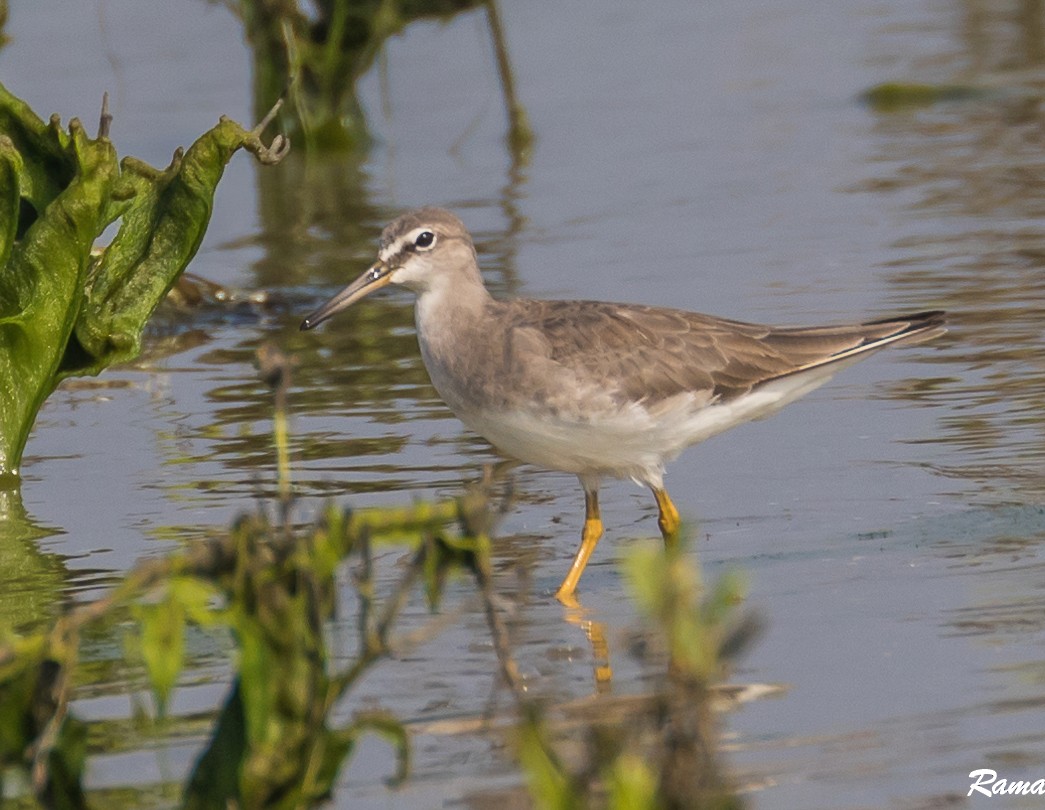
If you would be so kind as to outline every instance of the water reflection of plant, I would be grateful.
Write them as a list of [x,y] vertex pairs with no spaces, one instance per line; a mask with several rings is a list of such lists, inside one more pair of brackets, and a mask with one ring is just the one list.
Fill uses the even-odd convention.
[[38,525],[26,512],[19,489],[0,489],[0,635],[4,628],[36,628],[53,620],[61,589],[68,576],[64,561],[60,555],[42,550],[39,546],[40,539],[56,532],[53,528]]

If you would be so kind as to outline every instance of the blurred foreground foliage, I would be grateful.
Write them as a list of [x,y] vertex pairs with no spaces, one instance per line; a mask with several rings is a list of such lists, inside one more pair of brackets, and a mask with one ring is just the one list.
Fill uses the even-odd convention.
[[[363,733],[374,732],[392,741],[401,764],[391,783],[406,776],[409,750],[404,726],[384,712],[360,712],[341,727],[330,722],[335,707],[369,667],[388,653],[390,632],[415,583],[423,577],[433,604],[451,567],[476,570],[487,561],[485,533],[474,528],[482,524],[485,498],[467,493],[459,499],[398,509],[346,511],[330,506],[315,524],[299,529],[262,511],[240,517],[225,534],[193,545],[181,553],[139,564],[106,598],[72,609],[50,629],[29,636],[0,628],[0,797],[4,772],[19,773],[42,807],[88,808],[83,782],[87,751],[87,726],[70,711],[81,636],[92,628],[125,628],[130,658],[141,661],[148,674],[159,718],[163,718],[184,665],[186,631],[191,627],[229,629],[236,645],[235,675],[207,742],[185,786],[181,806],[188,808],[312,807],[329,796],[341,765]],[[347,560],[353,561],[360,604],[359,640],[353,660],[343,666],[335,663],[324,631],[333,609],[337,569]],[[371,550],[375,545],[407,539],[414,548],[412,561],[391,593],[379,598],[372,577]]]
[[[136,357],[144,324],[198,250],[210,218],[215,188],[231,155],[243,147],[264,163],[279,162],[289,144],[279,135],[269,147],[260,138],[269,118],[251,132],[225,117],[186,151],[177,150],[170,165],[161,171],[129,156],[120,161],[108,136],[111,118],[104,102],[97,138],[90,138],[77,118],[64,130],[57,115],[45,122],[0,84],[0,486],[15,484],[23,449],[40,407],[62,379],[74,375],[92,375],[111,365]],[[116,221],[119,229],[106,247],[98,249],[95,241]]]
[[[506,685],[514,699],[511,739],[535,806],[554,808],[733,808],[739,806],[719,766],[712,704],[715,684],[725,676],[727,662],[751,637],[752,623],[735,615],[741,585],[730,577],[706,594],[693,562],[680,548],[639,547],[627,556],[626,572],[644,621],[636,651],[665,671],[649,692],[622,713],[597,700],[579,728],[564,729],[548,719],[547,703],[533,697],[514,663],[503,612],[492,592],[489,535],[496,516],[488,480],[453,499],[398,508],[347,510],[329,505],[312,525],[293,523],[285,412],[291,362],[277,350],[264,346],[258,353],[262,374],[276,392],[275,440],[282,497],[274,506],[241,516],[229,529],[169,556],[140,562],[105,597],[70,608],[50,627],[27,633],[0,626],[0,797],[50,808],[88,808],[93,802],[83,783],[89,754],[103,749],[104,731],[75,717],[74,703],[82,643],[89,634],[123,635],[126,657],[147,672],[160,733],[185,664],[187,633],[224,631],[235,643],[234,669],[228,691],[178,799],[164,794],[161,803],[189,808],[310,808],[331,799],[339,772],[363,734],[376,734],[391,742],[399,763],[390,786],[408,777],[410,754],[408,729],[386,711],[361,710],[346,718],[344,700],[366,672],[396,649],[396,621],[418,587],[432,610],[438,608],[448,576],[456,572],[470,576],[481,598],[496,654],[490,676]],[[331,652],[329,623],[337,610],[337,582],[348,563],[357,603],[357,637],[351,654]],[[373,551],[388,544],[409,549],[409,560],[391,586],[377,587]]]
[[649,680],[649,693],[621,701],[596,701],[596,711],[586,717],[579,732],[559,733],[538,704],[521,699],[516,739],[519,759],[528,777],[530,793],[538,807],[565,810],[608,808],[612,810],[734,810],[743,806],[721,768],[715,710],[721,704],[718,685],[726,677],[730,661],[749,644],[758,631],[758,622],[750,615],[738,615],[737,606],[743,595],[743,582],[735,575],[724,576],[710,592],[705,592],[698,567],[681,542],[668,548],[655,541],[632,549],[625,557],[625,575],[643,621],[631,651],[660,675]]

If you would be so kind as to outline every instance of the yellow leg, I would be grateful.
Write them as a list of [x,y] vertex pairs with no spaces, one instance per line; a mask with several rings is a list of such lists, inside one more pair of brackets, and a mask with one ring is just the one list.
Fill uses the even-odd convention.
[[556,598],[565,605],[574,607],[578,604],[574,596],[575,589],[590,557],[603,533],[603,526],[599,511],[597,491],[585,489],[585,500],[586,516],[580,546],[576,554],[569,571],[556,594]]
[[657,503],[659,512],[658,524],[666,546],[671,547],[676,544],[681,523],[679,513],[664,488],[651,488]]

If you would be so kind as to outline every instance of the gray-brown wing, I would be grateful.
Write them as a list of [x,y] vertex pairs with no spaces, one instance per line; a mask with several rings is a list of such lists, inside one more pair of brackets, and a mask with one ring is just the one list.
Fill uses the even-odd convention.
[[510,319],[519,327],[534,329],[546,338],[550,359],[589,379],[605,381],[621,400],[656,402],[684,392],[704,392],[709,399],[730,400],[768,381],[819,365],[835,362],[899,341],[927,339],[943,331],[943,312],[930,312],[852,325],[778,328],[729,320],[678,310],[597,302],[514,300]]

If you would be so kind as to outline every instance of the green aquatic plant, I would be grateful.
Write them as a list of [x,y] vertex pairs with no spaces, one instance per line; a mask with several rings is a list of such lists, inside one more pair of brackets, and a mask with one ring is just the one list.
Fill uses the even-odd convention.
[[[315,522],[298,527],[292,520],[288,465],[280,463],[281,498],[275,516],[263,507],[236,520],[227,530],[166,557],[147,560],[134,567],[102,599],[72,607],[47,628],[24,633],[0,625],[0,797],[4,797],[4,772],[21,773],[20,781],[44,807],[87,807],[83,778],[94,726],[78,719],[72,704],[76,682],[82,675],[80,651],[86,633],[123,627],[126,655],[146,673],[159,718],[164,718],[185,666],[188,631],[221,632],[235,642],[234,672],[227,696],[183,790],[181,806],[188,808],[310,808],[329,796],[342,765],[364,733],[390,740],[398,756],[398,770],[388,781],[402,780],[410,763],[407,732],[389,712],[360,710],[347,721],[334,721],[334,711],[368,670],[395,650],[395,621],[419,584],[434,607],[450,572],[462,571],[476,578],[482,592],[489,594],[489,499],[483,489],[470,489],[458,498],[400,508],[348,510],[330,505]],[[338,572],[346,564],[354,566],[358,613],[358,637],[352,657],[335,657],[328,636]],[[276,391],[275,440],[277,458],[286,459],[285,402],[291,363],[279,352],[266,346],[259,353],[262,375]],[[412,549],[412,557],[392,586],[379,586],[373,551],[388,544]]]
[[[459,570],[488,577],[488,543],[482,529],[487,498],[475,491],[455,499],[406,507],[351,511],[330,506],[315,523],[298,528],[261,510],[241,516],[227,531],[169,556],[140,563],[104,598],[72,609],[49,628],[23,635],[0,627],[0,796],[5,769],[19,769],[36,798],[47,806],[84,807],[83,782],[89,728],[71,706],[79,672],[80,638],[89,631],[121,624],[127,633],[124,647],[147,674],[159,716],[163,718],[186,662],[186,634],[190,628],[229,633],[236,647],[234,677],[207,742],[184,788],[182,807],[197,808],[310,807],[329,796],[342,765],[362,735],[372,733],[392,742],[400,766],[391,783],[406,776],[410,752],[404,727],[389,712],[359,710],[347,722],[335,723],[333,712],[367,672],[395,649],[395,622],[417,584],[436,600],[449,572]],[[355,566],[359,612],[357,650],[347,662],[335,660],[327,635],[338,569],[347,562]],[[408,542],[414,554],[398,580],[386,591],[378,587],[371,551],[376,547]]]
[[[498,511],[492,508],[491,479],[455,498],[395,508],[347,510],[330,504],[313,523],[295,523],[287,449],[286,400],[293,361],[269,345],[258,350],[260,373],[275,391],[274,436],[280,499],[241,516],[228,528],[168,556],[135,565],[103,598],[68,608],[51,626],[28,631],[0,626],[0,795],[52,807],[85,808],[105,795],[84,789],[87,760],[148,721],[144,707],[133,722],[83,721],[76,716],[75,687],[86,680],[85,639],[121,636],[131,679],[145,677],[153,696],[159,733],[177,734],[179,718],[168,715],[172,695],[184,679],[192,636],[222,637],[233,649],[231,683],[184,785],[144,786],[129,800],[138,807],[149,792],[163,794],[162,805],[197,809],[314,807],[329,801],[344,766],[365,734],[389,741],[398,761],[390,785],[407,778],[410,761],[409,733],[403,723],[386,710],[346,711],[354,687],[378,664],[403,648],[396,623],[413,594],[421,589],[430,608],[438,608],[448,576],[456,572],[471,578],[483,605],[503,681],[516,700],[509,734],[537,806],[560,808],[709,808],[731,810],[739,806],[718,761],[716,724],[712,712],[716,683],[755,629],[750,619],[737,615],[742,588],[736,577],[725,577],[708,592],[684,544],[639,546],[627,555],[624,568],[644,623],[630,647],[663,675],[649,680],[651,692],[611,701],[606,694],[562,723],[551,723],[546,702],[534,697],[514,663],[504,616],[493,593],[488,536]],[[330,622],[338,602],[339,572],[349,565],[356,603],[355,644],[333,643]],[[389,546],[408,549],[406,564],[397,561],[395,576],[380,575],[376,551]]]
[[275,99],[284,96],[289,100],[281,121],[282,128],[304,144],[305,149],[354,149],[366,147],[370,141],[364,110],[357,97],[356,84],[370,68],[388,38],[402,32],[409,24],[419,20],[446,20],[459,13],[482,8],[486,12],[507,110],[509,146],[520,155],[531,146],[533,138],[523,107],[517,101],[496,0],[313,0],[307,3],[300,0],[225,0],[225,4],[241,19],[253,54],[255,110],[267,109]]
[[861,94],[861,101],[877,112],[886,113],[932,106],[941,103],[969,101],[989,95],[987,89],[961,85],[937,85],[913,82],[885,82],[872,87]]
[[[109,138],[111,118],[104,103],[97,137],[91,138],[76,118],[64,130],[57,115],[45,122],[0,84],[0,485],[16,483],[22,453],[40,407],[62,379],[75,375],[90,375],[137,356],[145,323],[197,251],[209,222],[215,189],[231,156],[242,147],[266,164],[281,160],[289,144],[279,135],[269,147],[260,140],[271,116],[250,132],[226,117],[183,152],[179,148],[167,169],[159,170],[129,156],[120,161]],[[107,246],[96,244],[105,230],[118,221],[116,234]]]

